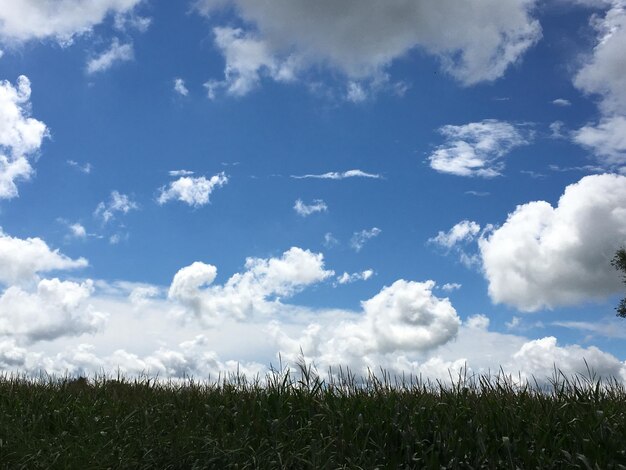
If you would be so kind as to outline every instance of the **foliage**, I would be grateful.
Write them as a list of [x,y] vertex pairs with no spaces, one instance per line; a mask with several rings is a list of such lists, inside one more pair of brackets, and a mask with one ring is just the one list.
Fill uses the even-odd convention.
[[[612,266],[616,269],[622,273],[624,282],[626,284],[626,248],[620,248],[616,253],[614,257],[611,262]],[[617,316],[621,317],[626,318],[626,297],[620,300],[620,302],[617,308]]]
[[262,381],[238,376],[215,382],[159,382],[144,378],[131,380],[102,378],[73,380],[44,377],[35,380],[13,376],[0,377],[0,464],[5,468],[157,468],[276,469],[399,468],[459,468],[626,469],[626,391],[619,382],[555,375],[549,386],[518,385],[505,375],[461,377],[452,385],[424,382],[414,377],[392,378],[385,373],[359,380],[345,369],[324,382],[308,367],[302,367],[299,374],[286,370],[273,372]]

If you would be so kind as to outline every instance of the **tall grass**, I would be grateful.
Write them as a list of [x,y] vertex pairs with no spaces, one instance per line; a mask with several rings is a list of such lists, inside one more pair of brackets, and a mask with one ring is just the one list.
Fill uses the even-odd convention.
[[188,380],[183,383],[157,381],[146,377],[133,379],[98,377],[88,380],[42,376],[36,379],[6,375],[0,379],[0,462],[3,468],[217,468],[287,468],[292,469],[323,468],[440,468],[601,469],[626,468],[626,392],[621,383],[580,376],[569,378],[557,372],[548,385],[522,384],[506,376],[458,376],[451,385],[380,373],[362,379],[345,370],[330,374],[327,380],[320,379],[312,368],[302,365],[299,371],[278,370],[261,379],[233,375],[211,382]]

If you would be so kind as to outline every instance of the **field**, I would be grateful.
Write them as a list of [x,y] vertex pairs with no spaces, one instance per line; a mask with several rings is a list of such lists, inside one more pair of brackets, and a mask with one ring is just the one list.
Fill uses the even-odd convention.
[[419,381],[415,378],[393,378],[382,373],[362,381],[344,370],[329,382],[319,379],[310,368],[302,367],[298,373],[280,371],[258,381],[235,376],[210,382],[169,383],[147,379],[64,379],[6,376],[0,379],[0,461],[3,468],[217,468],[285,468],[296,469],[319,468],[483,468],[558,469],[565,468],[598,469],[626,468],[626,392],[622,385],[614,381],[603,382],[587,377],[568,378],[556,373],[547,387],[536,384],[517,386],[507,377],[458,377],[453,386]]

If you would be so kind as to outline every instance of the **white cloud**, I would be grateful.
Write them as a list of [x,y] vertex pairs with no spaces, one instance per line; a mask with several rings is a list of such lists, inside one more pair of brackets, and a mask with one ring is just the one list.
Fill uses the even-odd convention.
[[350,274],[345,272],[340,276],[337,277],[337,283],[342,285],[347,284],[353,283],[359,281],[365,281],[371,278],[374,274],[374,270],[368,269],[361,272],[357,272]]
[[343,172],[329,172],[322,174],[308,174],[299,176],[295,175],[291,175],[291,178],[300,179],[321,179],[342,180],[342,179],[358,177],[376,179],[380,179],[383,177],[381,175],[364,172],[358,169],[354,169]]
[[225,57],[226,65],[224,73],[225,77],[223,81],[210,80],[205,85],[210,99],[214,99],[216,91],[221,88],[225,89],[228,94],[236,96],[242,96],[248,93],[258,86],[262,76],[267,76],[277,81],[289,82],[294,80],[297,67],[296,61],[291,56],[281,61],[273,55],[269,45],[263,40],[250,33],[246,33],[241,28],[217,27],[213,30],[215,37],[215,43]]
[[256,312],[268,315],[282,308],[281,297],[290,297],[307,286],[323,281],[335,273],[324,269],[323,255],[294,247],[284,252],[281,258],[247,258],[245,266],[246,270],[229,278],[225,284],[213,286],[217,271],[216,267],[200,262],[196,262],[178,271],[171,284],[168,295],[170,299],[178,302],[199,318],[209,324],[216,320],[233,318],[241,321]]
[[[349,367],[353,373],[368,375],[368,370],[375,373],[381,367],[391,374],[409,374],[447,383],[465,369],[468,377],[474,374],[497,374],[500,370],[512,379],[547,384],[553,375],[555,365],[567,378],[577,374],[587,375],[587,364],[602,378],[614,377],[623,382],[626,378],[626,364],[594,347],[583,348],[577,345],[559,346],[555,338],[549,337],[532,340],[521,336],[490,331],[490,319],[482,314],[470,316],[462,324],[447,299],[438,299],[431,294],[429,300],[424,291],[413,297],[409,288],[395,305],[384,304],[379,325],[387,330],[388,342],[378,343],[379,331],[371,331],[367,315],[355,314],[343,318],[337,314],[321,317],[311,315],[312,322],[289,335],[281,324],[272,323],[268,332],[275,338],[283,359],[292,363],[303,357],[310,363],[315,363],[323,377],[328,374],[328,368]],[[411,322],[397,321],[395,314],[399,310],[404,312]],[[422,334],[433,341],[425,344],[412,336]],[[408,283],[420,285],[428,291],[430,283]]]
[[468,328],[473,329],[487,330],[490,324],[490,320],[486,315],[480,314],[475,315],[471,316],[466,320],[465,324]]
[[129,196],[114,190],[112,192],[108,203],[102,202],[99,203],[94,213],[95,217],[101,217],[105,224],[114,218],[116,213],[126,214],[132,210],[137,210],[139,207],[137,203],[131,200]]
[[529,144],[532,139],[532,133],[525,131],[521,127],[505,122],[490,119],[458,126],[452,125],[444,126],[438,130],[446,139],[445,143],[438,147],[429,157],[430,167],[437,171],[462,176],[494,177],[500,175],[504,165],[502,158],[516,147]]
[[505,325],[507,329],[514,329],[519,327],[521,323],[521,319],[519,317],[515,316],[513,316],[510,322],[505,322]]
[[0,335],[8,336],[30,342],[45,340],[49,340],[63,336],[72,336],[96,332],[104,326],[107,316],[94,310],[87,302],[93,290],[93,285],[91,281],[87,281],[81,284],[55,279],[43,279],[38,283],[36,291],[32,293],[23,290],[19,287],[11,286],[0,296]]
[[324,236],[324,241],[323,243],[325,247],[330,248],[331,248],[338,245],[339,241],[335,238],[331,232],[327,232]]
[[350,241],[350,245],[357,253],[361,250],[369,240],[376,237],[382,233],[382,230],[376,227],[372,227],[374,228],[368,230],[366,229],[354,233]]
[[82,268],[88,265],[87,260],[81,258],[74,260],[62,254],[57,250],[53,250],[40,238],[19,239],[5,234],[0,229],[0,282],[8,285],[13,284],[28,284],[38,280],[38,274],[52,271]]
[[605,168],[626,172],[626,139],[624,135],[626,128],[626,56],[623,52],[623,46],[626,42],[626,4],[621,0],[613,0],[604,17],[593,15],[591,21],[597,32],[597,43],[585,63],[574,78],[574,85],[585,93],[599,97],[599,105],[602,116],[598,123],[589,123],[577,131],[572,133],[572,139],[577,143],[591,150]]
[[143,17],[138,15],[131,12],[132,13],[125,14],[119,13],[115,15],[114,24],[115,29],[122,31],[126,31],[130,29],[134,29],[144,34],[149,28],[152,23],[152,18],[148,17]]
[[193,207],[199,207],[210,203],[210,196],[215,189],[224,186],[230,179],[222,172],[207,179],[203,176],[199,177],[192,177],[184,176],[170,183],[169,186],[160,188],[160,194],[157,201],[161,205],[173,200],[177,200],[185,203]]
[[69,43],[74,36],[90,32],[94,26],[100,23],[111,13],[123,15],[132,11],[142,0],[101,0],[96,2],[88,0],[56,0],[52,2],[36,0],[0,0],[0,39],[7,41],[25,41],[37,39],[53,38],[63,43]]
[[83,239],[87,237],[87,232],[84,226],[79,223],[69,224],[70,234],[71,232],[72,237],[76,238]]
[[194,172],[188,170],[183,169],[179,170],[172,170],[168,172],[170,176],[175,177],[186,176],[190,176],[194,174]]
[[446,292],[450,292],[461,289],[462,285],[463,284],[457,283],[447,283],[442,286],[441,287],[442,290]]
[[396,356],[400,353],[424,353],[446,343],[455,337],[461,322],[450,302],[446,299],[440,299],[432,294],[433,281],[417,282],[398,280],[390,286],[382,289],[377,295],[362,303],[363,313],[354,315],[342,321],[336,320],[324,325],[317,323],[310,324],[304,331],[303,336],[297,339],[290,338],[277,323],[271,325],[269,331],[275,337],[282,354],[289,360],[295,360],[302,353],[324,371],[331,366],[352,367],[354,372],[361,372],[369,365],[374,371],[377,367],[389,365],[389,355]]
[[550,137],[554,138],[555,139],[560,139],[567,138],[567,136],[565,132],[564,133],[565,125],[562,121],[554,121],[556,122],[552,122],[549,126],[551,133]]
[[115,64],[119,62],[131,61],[134,57],[133,45],[131,43],[121,44],[117,38],[114,38],[109,49],[106,50],[96,57],[88,61],[87,66],[87,73],[92,74],[105,71],[112,67]]
[[[484,0],[467,4],[451,0],[433,0],[419,1],[391,0],[384,2],[374,0],[341,2],[327,1],[312,3],[307,0],[274,0],[260,4],[251,0],[201,0],[196,2],[197,10],[208,15],[219,9],[232,5],[246,23],[256,27],[254,55],[247,60],[248,82],[258,81],[258,70],[263,66],[271,72],[283,57],[296,57],[298,62],[310,66],[317,64],[329,65],[340,70],[351,78],[362,78],[380,73],[396,59],[404,56],[417,47],[438,57],[444,70],[466,85],[500,78],[510,65],[518,62],[526,50],[537,42],[541,36],[539,23],[530,16],[536,2],[532,0]],[[248,33],[238,32],[238,39],[250,41]],[[226,52],[227,70],[232,61]]]
[[553,325],[585,332],[591,336],[600,336],[608,338],[615,338],[626,339],[626,326],[621,318],[616,318],[615,317],[608,319],[603,319],[598,322],[584,321],[557,321],[550,323]]
[[187,88],[183,79],[181,78],[176,78],[174,81],[174,91],[180,95],[183,96],[187,96],[189,92]]
[[166,380],[184,380],[190,377],[207,379],[228,376],[232,374],[243,374],[250,378],[268,372],[265,366],[257,363],[230,360],[222,361],[216,353],[208,348],[208,339],[202,335],[197,335],[194,339],[182,342],[175,348],[162,347],[145,355],[139,355],[122,349],[118,349],[107,354],[99,354],[95,346],[83,343],[66,348],[55,354],[43,354],[29,351],[19,345],[13,340],[0,340],[0,366],[3,370],[18,371],[36,376],[43,371],[56,377],[73,376],[86,376],[91,377],[106,371],[118,371],[126,377],[143,376],[157,377]]
[[585,176],[577,183],[567,186],[556,207],[544,201],[536,201],[518,206],[503,225],[478,241],[485,275],[489,283],[489,295],[494,302],[508,304],[522,311],[534,311],[545,308],[574,304],[590,299],[600,299],[620,290],[621,284],[618,274],[609,263],[619,246],[626,243],[626,177],[612,174]]
[[622,116],[614,116],[601,119],[599,123],[584,126],[572,134],[575,142],[589,149],[599,156],[603,157],[602,163],[608,167],[613,167],[617,168],[621,166],[626,167],[626,115]]
[[150,300],[160,295],[161,293],[160,289],[155,286],[140,286],[132,289],[128,297],[130,302],[133,307],[137,308],[145,306],[149,304]]
[[360,83],[352,81],[348,82],[348,87],[346,95],[346,100],[347,100],[353,103],[360,103],[365,101],[368,96],[366,91]]
[[480,225],[473,221],[464,220],[454,225],[448,232],[439,231],[437,236],[429,239],[428,242],[436,244],[448,250],[463,242],[468,242],[473,241],[480,232],[481,228]]
[[23,75],[18,77],[15,87],[8,81],[0,81],[0,199],[10,199],[18,196],[17,181],[29,179],[33,172],[28,157],[35,155],[40,148],[44,138],[48,136],[48,130],[45,124],[29,116],[31,88],[29,79]]
[[[454,225],[448,232],[441,231],[434,237],[428,239],[428,243],[437,245],[445,250],[447,255],[452,251],[458,255],[460,262],[468,268],[472,268],[479,264],[479,260],[478,256],[467,251],[465,246],[476,240],[481,230],[480,225],[473,221],[464,220]],[[491,227],[489,226],[484,229],[487,230]]]
[[67,160],[67,164],[75,168],[79,171],[85,174],[90,174],[92,170],[92,165],[89,163],[81,164],[73,160]]
[[623,46],[626,42],[626,6],[622,0],[614,0],[611,7],[603,18],[593,15],[592,24],[597,32],[597,43],[586,62],[576,75],[574,79],[575,86],[584,92],[600,96],[600,109],[608,116],[615,114],[626,114],[626,57],[623,50]]
[[301,199],[297,199],[293,207],[297,214],[303,217],[306,217],[315,213],[321,212],[325,212],[329,209],[326,204],[323,200],[316,199],[309,205],[305,204]]
[[593,346],[586,348],[576,345],[562,347],[558,346],[556,337],[545,337],[540,339],[527,342],[513,356],[512,365],[520,370],[520,375],[525,379],[530,380],[534,377],[550,377],[554,372],[555,367],[568,376],[578,373],[588,376],[586,366],[596,373],[598,377],[614,377],[622,380],[626,379],[626,366],[612,355],[604,352]]
[[566,107],[571,106],[571,102],[569,100],[561,98],[558,98],[554,100],[551,103],[557,106],[564,107]]
[[[365,302],[359,312],[340,310],[315,310],[300,306],[278,303],[270,297],[254,305],[255,310],[244,321],[224,320],[219,329],[205,329],[199,337],[197,323],[177,323],[172,317],[178,301],[165,299],[160,294],[163,290],[155,286],[119,282],[109,286],[99,281],[97,290],[82,305],[91,304],[95,310],[109,313],[106,325],[85,344],[85,337],[66,336],[32,345],[27,336],[0,336],[0,369],[35,375],[45,371],[52,374],[88,375],[119,370],[130,377],[145,374],[165,380],[192,376],[197,379],[214,379],[220,374],[239,371],[251,377],[258,373],[263,376],[280,351],[284,365],[293,366],[302,351],[308,363],[315,363],[322,376],[328,375],[328,365],[349,367],[354,374],[367,376],[368,367],[376,374],[381,366],[390,374],[422,375],[424,379],[448,381],[466,367],[468,376],[502,370],[514,379],[521,378],[545,384],[552,374],[553,363],[568,376],[578,373],[587,374],[585,360],[604,377],[613,376],[626,382],[626,365],[611,355],[592,347],[560,345],[551,337],[535,339],[489,331],[489,317],[474,314],[461,322],[449,301],[433,296],[434,282],[412,282],[400,280]],[[246,271],[231,278],[248,278],[252,283],[238,288],[240,293],[258,289],[254,282],[265,283],[268,279]],[[82,331],[71,322],[68,332],[73,335]],[[192,285],[188,285],[190,296],[196,295]],[[198,289],[205,294],[213,287]],[[266,312],[277,315],[258,315]]]
[[129,235],[128,233],[118,232],[119,233],[112,234],[109,238],[109,243],[112,245],[116,245],[120,243],[129,239]]

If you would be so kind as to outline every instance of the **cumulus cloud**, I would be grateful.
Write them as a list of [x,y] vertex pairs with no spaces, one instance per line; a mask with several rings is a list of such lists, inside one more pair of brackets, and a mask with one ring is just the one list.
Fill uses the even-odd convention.
[[25,41],[37,39],[53,38],[63,43],[71,42],[74,36],[90,32],[94,26],[100,23],[110,14],[124,15],[131,12],[143,0],[103,0],[96,2],[88,0],[57,0],[53,2],[44,2],[37,0],[21,0],[17,2],[12,0],[0,0],[0,39],[7,41]]
[[[531,15],[535,2],[531,0],[483,0],[469,4],[459,3],[453,0],[440,0],[414,1],[394,0],[380,3],[374,0],[340,2],[326,1],[313,4],[305,0],[274,0],[261,4],[248,0],[198,0],[195,7],[202,13],[209,15],[222,8],[233,6],[245,22],[255,27],[254,39],[248,38],[253,33],[237,31],[235,39],[254,41],[253,53],[246,54],[246,74],[238,72],[236,78],[248,77],[235,88],[242,91],[258,80],[258,69],[265,68],[271,76],[283,61],[294,60],[307,66],[316,64],[329,65],[353,79],[379,74],[395,60],[418,48],[438,57],[444,70],[466,85],[500,78],[511,64],[516,63],[528,48],[535,44],[541,36],[540,25]],[[232,61],[225,52],[228,73]],[[215,37],[219,47],[223,48],[220,37]]]
[[350,246],[357,252],[361,251],[361,250],[365,245],[368,241],[378,236],[382,233],[382,230],[376,227],[371,228],[373,229],[365,229],[354,233],[350,241]]
[[624,137],[626,126],[626,58],[623,52],[623,45],[626,41],[626,6],[622,0],[613,0],[604,17],[592,16],[591,22],[597,33],[597,43],[574,78],[574,85],[585,93],[599,97],[599,105],[602,116],[598,123],[589,123],[572,134],[573,140],[591,150],[607,168],[624,170],[626,163],[626,141]]
[[442,286],[441,287],[442,290],[446,292],[451,292],[462,288],[462,284],[458,283],[447,283]]
[[342,275],[337,277],[337,284],[350,284],[359,281],[365,281],[371,278],[374,274],[374,270],[368,269],[361,272],[357,272],[350,274],[348,272],[344,272]]
[[383,177],[378,174],[374,174],[365,172],[358,169],[354,169],[343,172],[329,172],[321,174],[308,174],[299,176],[295,175],[291,175],[291,178],[300,179],[321,179],[340,180],[348,178],[352,178],[356,177],[365,178],[380,179]]
[[247,258],[245,265],[245,271],[234,275],[222,285],[213,285],[217,272],[216,267],[202,262],[195,262],[177,272],[170,287],[168,297],[179,303],[196,316],[210,324],[213,320],[233,318],[241,321],[255,313],[270,314],[282,307],[280,299],[291,296],[308,286],[323,281],[335,273],[324,269],[323,255],[294,247],[284,252],[280,258]]
[[[615,376],[626,381],[626,366],[614,357],[593,347],[560,344],[551,337],[534,339],[491,331],[489,318],[484,315],[471,315],[461,322],[449,301],[433,296],[434,282],[398,281],[363,303],[360,311],[318,310],[277,303],[270,298],[266,300],[269,311],[278,315],[247,317],[245,322],[233,320],[223,322],[219,329],[208,329],[199,337],[196,324],[182,324],[171,321],[172,301],[162,298],[158,287],[128,283],[98,284],[102,297],[93,294],[87,301],[97,311],[109,312],[107,327],[91,340],[94,345],[82,344],[83,338],[64,338],[32,344],[27,336],[0,336],[0,369],[36,375],[43,371],[54,374],[88,375],[118,371],[133,376],[147,373],[165,380],[192,376],[198,379],[215,378],[231,371],[263,376],[279,351],[285,365],[292,365],[301,358],[316,365],[322,376],[329,373],[327,367],[349,367],[353,373],[367,375],[369,369],[376,373],[382,366],[388,373],[421,375],[424,379],[448,381],[464,368],[468,375],[501,371],[517,379],[545,382],[552,374],[554,364],[567,375],[588,372],[585,360],[603,377]],[[212,278],[212,273],[199,271],[200,276],[186,286],[194,296],[194,282],[201,283]],[[211,284],[199,291],[212,289]]]
[[329,209],[326,204],[323,200],[315,199],[312,203],[308,205],[304,203],[301,199],[297,199],[293,207],[297,214],[303,217],[306,217],[315,213],[321,212],[325,212]]
[[532,139],[532,134],[521,127],[505,122],[489,119],[458,126],[452,125],[444,126],[438,130],[446,139],[445,143],[439,146],[428,158],[431,168],[439,172],[463,176],[495,177],[500,175],[504,167],[502,158],[515,148],[530,143]]
[[575,142],[589,149],[595,154],[603,158],[602,163],[608,167],[612,167],[617,168],[622,167],[622,172],[626,167],[626,114],[601,119],[597,124],[591,123],[579,129],[572,134]]
[[299,356],[300,351],[324,370],[328,367],[347,366],[354,366],[361,371],[368,366],[374,368],[390,362],[384,355],[404,353],[424,353],[446,343],[455,337],[461,322],[455,310],[448,299],[439,299],[431,293],[435,285],[434,281],[418,282],[399,280],[390,286],[383,288],[377,295],[362,303],[362,313],[355,315],[351,318],[322,325],[318,323],[311,323],[304,331],[302,337],[296,339],[289,337],[277,323],[270,325],[270,333],[274,336],[281,351],[287,359],[293,360]]
[[591,21],[597,32],[597,43],[583,66],[577,73],[574,79],[575,86],[587,93],[600,96],[600,109],[607,115],[617,113],[622,114],[626,113],[626,58],[623,53],[622,47],[626,40],[626,6],[622,0],[615,0],[603,18],[594,15]]
[[215,189],[224,186],[229,180],[228,176],[222,172],[208,179],[203,176],[199,177],[195,177],[183,176],[160,189],[160,193],[157,202],[162,205],[172,200],[177,200],[185,203],[193,207],[199,207],[210,203],[210,196]]
[[42,144],[43,139],[48,136],[48,129],[44,123],[29,116],[31,88],[29,79],[23,75],[18,77],[15,87],[8,81],[0,81],[0,199],[10,199],[18,196],[17,181],[30,179],[33,169],[28,158],[36,154]]
[[12,286],[5,290],[0,299],[0,335],[13,337],[29,342],[54,339],[63,336],[76,336],[86,333],[93,333],[102,328],[107,318],[105,314],[96,311],[87,302],[93,290],[93,284],[90,280],[80,284],[56,279],[42,279],[38,284],[35,292],[28,292],[17,286]]
[[92,74],[105,71],[111,68],[115,64],[120,62],[131,61],[134,57],[133,45],[129,43],[125,44],[120,44],[119,40],[116,37],[112,42],[110,47],[99,55],[88,61],[87,66],[87,73]]
[[625,364],[619,361],[616,357],[593,346],[586,348],[576,345],[562,347],[558,346],[556,337],[551,336],[527,342],[513,355],[512,368],[518,368],[523,379],[531,380],[535,377],[550,377],[554,372],[555,367],[568,376],[576,374],[588,375],[586,365],[600,377],[614,377],[622,380],[626,380],[626,369]]
[[38,274],[52,271],[76,269],[85,267],[89,264],[84,258],[72,259],[62,254],[57,250],[52,250],[41,238],[32,238],[22,239],[10,236],[0,231],[0,282],[7,285],[16,284],[29,284],[38,279]]
[[125,376],[129,377],[146,375],[163,379],[185,380],[190,377],[207,379],[228,376],[232,374],[243,374],[250,378],[267,372],[266,366],[258,363],[229,360],[224,361],[213,351],[209,348],[208,340],[205,336],[199,335],[191,340],[184,341],[174,348],[162,347],[148,354],[139,355],[120,348],[107,354],[100,354],[94,345],[82,343],[75,346],[69,346],[55,354],[44,354],[30,351],[20,346],[12,339],[0,340],[0,369],[7,371],[17,371],[35,376],[39,375],[42,371],[58,377],[71,376],[93,376],[106,371],[118,371]]
[[447,254],[453,251],[458,255],[461,263],[470,268],[479,263],[478,256],[467,251],[466,246],[477,239],[481,230],[480,225],[473,221],[464,220],[454,225],[448,232],[441,231],[434,237],[428,239],[428,243],[436,245],[444,249]]
[[72,236],[72,237],[76,238],[83,239],[87,237],[87,232],[85,228],[82,224],[78,223],[74,223],[69,225],[70,232]]
[[181,78],[176,78],[174,81],[174,91],[178,94],[182,96],[187,96],[189,92],[189,91],[186,86],[184,80]]
[[428,242],[433,243],[449,250],[460,243],[474,240],[479,233],[481,229],[480,225],[473,221],[464,220],[454,225],[448,232],[439,231],[437,236],[429,239]]
[[228,94],[236,96],[242,96],[248,93],[258,86],[262,76],[267,76],[277,81],[285,82],[294,81],[298,62],[292,56],[281,60],[274,56],[268,43],[251,33],[245,32],[241,28],[217,27],[213,30],[215,37],[215,43],[225,58],[226,64],[224,73],[225,77],[222,81],[211,80],[205,83],[209,99],[215,99],[216,91],[221,88],[225,89]]
[[116,213],[126,214],[132,210],[137,210],[139,207],[137,203],[131,200],[129,196],[114,190],[111,194],[110,198],[108,202],[100,202],[96,208],[94,215],[102,219],[105,224],[115,218]]
[[534,201],[517,207],[504,224],[479,240],[479,247],[485,276],[489,283],[489,295],[494,302],[507,304],[528,312],[565,305],[575,304],[590,299],[600,299],[619,291],[621,287],[619,276],[609,263],[619,246],[626,244],[626,177],[613,174],[585,176],[578,182],[567,187],[555,207],[544,201]]
[[150,303],[150,300],[160,295],[161,293],[160,289],[155,286],[139,286],[134,288],[133,288],[128,297],[129,300],[132,306],[136,308],[144,307]]

